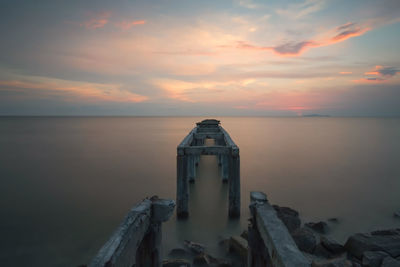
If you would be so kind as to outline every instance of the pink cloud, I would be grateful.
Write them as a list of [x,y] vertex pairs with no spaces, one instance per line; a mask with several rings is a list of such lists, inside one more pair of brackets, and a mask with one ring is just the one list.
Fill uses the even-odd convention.
[[88,16],[92,17],[88,20],[80,24],[80,26],[84,27],[88,29],[94,29],[103,28],[109,21],[111,14],[110,12],[100,12],[102,13],[98,13],[94,14]]
[[73,101],[78,100],[92,101],[119,102],[137,103],[146,101],[149,97],[141,95],[122,89],[120,85],[116,84],[107,84],[91,83],[71,81],[47,78],[36,78],[31,80],[0,80],[0,86],[9,88],[15,91],[20,91],[25,89],[36,90],[39,92],[44,90],[48,92],[56,92]]
[[128,30],[135,26],[140,25],[142,25],[146,23],[146,21],[144,20],[138,20],[134,21],[124,21],[113,24],[116,25],[114,26],[123,30]]

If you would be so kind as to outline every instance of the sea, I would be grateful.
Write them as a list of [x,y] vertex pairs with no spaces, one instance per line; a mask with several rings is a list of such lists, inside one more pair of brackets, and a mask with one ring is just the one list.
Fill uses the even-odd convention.
[[[0,117],[0,261],[2,266],[76,266],[88,263],[117,227],[131,208],[145,198],[154,195],[164,198],[176,199],[176,147],[195,125],[205,117]],[[303,222],[326,221],[330,218],[338,218],[338,223],[328,222],[329,228],[328,236],[342,243],[352,234],[380,229],[400,227],[400,219],[394,217],[393,213],[400,210],[400,118],[275,117],[217,117],[240,149],[241,165],[241,219],[229,220],[227,213],[227,185],[221,182],[216,156],[201,156],[195,184],[190,185],[189,216],[188,220],[177,220],[175,214],[163,226],[163,253],[166,258],[171,249],[182,246],[183,239],[203,243],[212,255],[221,255],[218,242],[233,235],[238,235],[247,228],[249,213],[249,197],[251,191],[264,191],[270,203],[290,207],[298,211]]]

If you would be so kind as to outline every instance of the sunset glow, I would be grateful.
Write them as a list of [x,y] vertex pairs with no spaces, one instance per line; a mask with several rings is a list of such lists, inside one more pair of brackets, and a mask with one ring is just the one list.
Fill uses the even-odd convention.
[[[10,2],[1,12],[2,28],[0,87],[0,114],[36,115],[38,106],[43,113],[62,115],[76,114],[76,108],[95,104],[97,115],[196,115],[201,109],[205,114],[238,115],[298,115],[300,109],[304,113],[326,113],[343,116],[361,116],[365,113],[379,115],[400,115],[400,107],[389,107],[385,101],[400,97],[400,54],[397,49],[400,38],[400,4],[397,0],[365,1],[300,0],[296,1],[223,1],[198,2],[135,2],[118,2],[96,1],[91,4],[53,3]],[[370,101],[377,102],[371,108]]]

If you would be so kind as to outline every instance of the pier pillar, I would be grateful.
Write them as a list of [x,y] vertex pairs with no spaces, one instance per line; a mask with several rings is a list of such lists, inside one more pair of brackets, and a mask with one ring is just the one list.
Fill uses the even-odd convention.
[[194,183],[195,181],[196,172],[195,165],[195,159],[196,155],[189,155],[191,156],[187,156],[188,161],[187,165],[188,164],[187,170],[188,180],[190,183]]
[[188,216],[188,201],[189,195],[188,190],[187,171],[187,167],[188,157],[185,155],[179,155],[178,153],[177,158],[177,214],[178,218],[184,218]]
[[240,157],[238,153],[230,156],[229,173],[229,216],[232,217],[239,217],[240,215]]
[[149,226],[149,231],[144,238],[141,243],[136,253],[136,266],[141,266],[158,267],[162,265],[161,250],[161,223],[155,223]]
[[222,155],[222,160],[221,173],[222,181],[225,183],[227,183],[229,178],[229,160],[227,155]]

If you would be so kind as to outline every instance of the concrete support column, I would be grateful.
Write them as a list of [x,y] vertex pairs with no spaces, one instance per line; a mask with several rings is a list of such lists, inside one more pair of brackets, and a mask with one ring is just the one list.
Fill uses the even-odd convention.
[[221,173],[222,181],[225,183],[227,183],[229,178],[229,159],[227,155],[222,155],[222,160]]
[[136,266],[141,266],[158,267],[162,265],[161,250],[161,223],[155,223],[150,225],[149,231],[144,238],[141,243],[136,253]]
[[187,159],[188,159],[188,163],[187,172],[188,180],[190,183],[194,183],[195,181],[196,172],[195,165],[195,159],[196,155],[189,155]]
[[178,218],[184,218],[188,216],[188,202],[189,194],[188,190],[187,171],[187,166],[188,160],[186,155],[177,155],[177,214]]
[[229,173],[229,215],[231,218],[234,217],[239,217],[240,215],[240,158],[239,154],[234,154],[230,156]]

